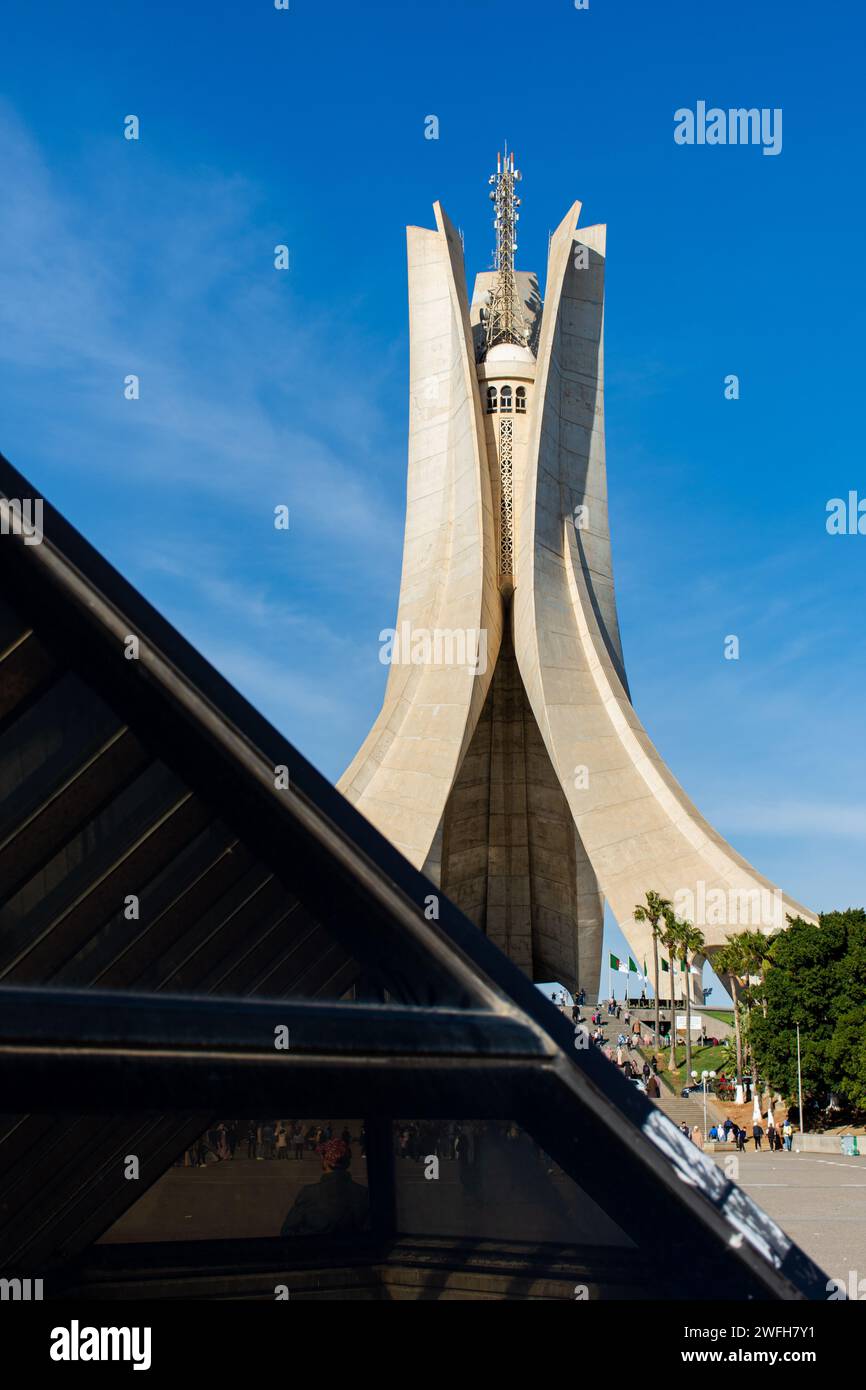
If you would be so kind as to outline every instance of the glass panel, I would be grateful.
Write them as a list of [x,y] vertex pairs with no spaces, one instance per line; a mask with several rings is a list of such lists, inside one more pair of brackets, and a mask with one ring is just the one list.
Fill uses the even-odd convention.
[[352,1239],[370,1229],[364,1126],[361,1120],[236,1119],[213,1123],[103,1236],[100,1244],[266,1237]]
[[632,1242],[607,1214],[515,1123],[468,1121],[399,1121],[394,1124],[397,1224],[401,1233],[509,1240],[574,1243],[601,1246],[634,1248]]

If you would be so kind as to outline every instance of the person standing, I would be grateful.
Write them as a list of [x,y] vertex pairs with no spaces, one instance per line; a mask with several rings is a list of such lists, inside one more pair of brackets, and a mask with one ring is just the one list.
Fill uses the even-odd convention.
[[281,1119],[277,1121],[275,1133],[276,1154],[277,1160],[285,1160],[288,1155],[288,1147],[287,1130]]
[[258,1128],[256,1122],[252,1120],[247,1124],[247,1155],[248,1159],[256,1159],[257,1155],[257,1132]]
[[782,1131],[784,1147],[786,1151],[791,1152],[792,1148],[793,1128],[789,1120],[785,1120]]
[[299,1160],[303,1159],[304,1145],[303,1123],[299,1120],[295,1122],[293,1129],[293,1138],[294,1154],[295,1160]]
[[736,1129],[736,1136],[737,1148],[739,1152],[745,1152],[747,1137],[747,1133],[745,1128],[740,1127]]
[[760,1151],[764,1132],[762,1127],[759,1122],[755,1121],[752,1131],[755,1151]]

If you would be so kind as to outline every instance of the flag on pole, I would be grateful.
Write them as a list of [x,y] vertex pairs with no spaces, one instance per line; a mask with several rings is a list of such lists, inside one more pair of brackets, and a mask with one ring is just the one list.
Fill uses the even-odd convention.
[[610,953],[609,961],[611,970],[627,973],[627,967],[613,953]]
[[633,961],[629,955],[628,962],[628,966],[629,972],[634,973],[639,975],[638,965]]
[[670,968],[668,962],[661,956],[661,964],[663,972],[669,972]]

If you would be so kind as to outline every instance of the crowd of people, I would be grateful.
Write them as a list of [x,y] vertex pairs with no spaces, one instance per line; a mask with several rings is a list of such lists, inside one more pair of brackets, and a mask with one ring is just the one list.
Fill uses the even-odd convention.
[[[648,1062],[632,1055],[641,1048],[644,1052],[658,1045],[654,1036],[643,1031],[648,1025],[633,1017],[630,1002],[610,998],[593,1007],[590,1017],[592,1031],[586,1029],[589,1041],[620,1069],[627,1079],[642,1083],[651,1099],[659,1099],[661,1095],[659,1076],[660,1065],[657,1054],[653,1052]],[[760,1150],[765,1137],[771,1151],[791,1150],[794,1129],[787,1119],[781,1126],[770,1124],[765,1131],[760,1123],[753,1124],[751,1135],[756,1150]],[[750,1136],[728,1117],[723,1124],[715,1125],[709,1130],[708,1139],[732,1144],[743,1150]],[[708,1090],[716,1092],[720,1098],[733,1099],[735,1088],[722,1071],[708,1086]],[[585,1001],[585,990],[575,997],[570,1009],[575,1028],[583,1024],[582,1005]],[[603,1029],[607,1021],[612,1018],[622,1025],[615,1042],[609,1041]],[[697,1143],[703,1144],[703,1135],[697,1127],[694,1132],[682,1125],[686,1134]],[[745,1100],[751,1100],[752,1078],[744,1075]],[[552,995],[553,1002],[558,1003],[563,1012],[567,1012],[567,997],[563,993],[560,1000]],[[704,1036],[698,1041],[703,1044],[715,1044],[717,1039]],[[647,1006],[646,996],[642,994],[638,1007]],[[690,1094],[692,1087],[683,1090],[683,1096]]]
[[395,1134],[395,1154],[398,1158],[422,1162],[429,1156],[464,1161],[472,1161],[476,1128],[470,1123],[448,1122],[407,1122],[397,1124]]
[[362,1158],[365,1154],[365,1137],[363,1125],[357,1140],[345,1126],[339,1135],[335,1136],[331,1122],[283,1119],[261,1120],[235,1120],[219,1122],[203,1133],[179,1161],[180,1165],[190,1167],[204,1167],[210,1162],[230,1161],[238,1157],[259,1161],[274,1160],[303,1160],[306,1156],[321,1154],[324,1146],[338,1136],[351,1154],[352,1143],[358,1143]]
[[[768,1121],[766,1132],[759,1121],[754,1122],[752,1128],[752,1137],[755,1151],[760,1151],[765,1137],[770,1151],[792,1151],[794,1128],[790,1120],[786,1119],[781,1126],[777,1126],[773,1120]],[[746,1129],[740,1127],[727,1116],[723,1124],[712,1125],[707,1136],[710,1141],[735,1143],[739,1151],[744,1151],[749,1137]]]

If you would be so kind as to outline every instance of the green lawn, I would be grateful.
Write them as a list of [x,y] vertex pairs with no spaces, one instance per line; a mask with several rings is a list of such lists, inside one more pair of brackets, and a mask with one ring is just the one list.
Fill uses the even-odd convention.
[[733,1009],[705,1009],[700,1012],[707,1016],[726,1023],[733,1028],[734,1024]]
[[[669,1070],[670,1048],[659,1050],[656,1054],[664,1057],[665,1071],[659,1074],[671,1084],[677,1094],[686,1084],[691,1085],[696,1084],[690,1077],[686,1079],[685,1068],[685,1048],[681,1045],[676,1048],[675,1058],[677,1065],[674,1071]],[[699,1075],[703,1069],[719,1072],[722,1068],[722,1059],[725,1054],[725,1048],[721,1046],[692,1047],[692,1069],[697,1071]],[[647,1050],[650,1056],[652,1050]]]

